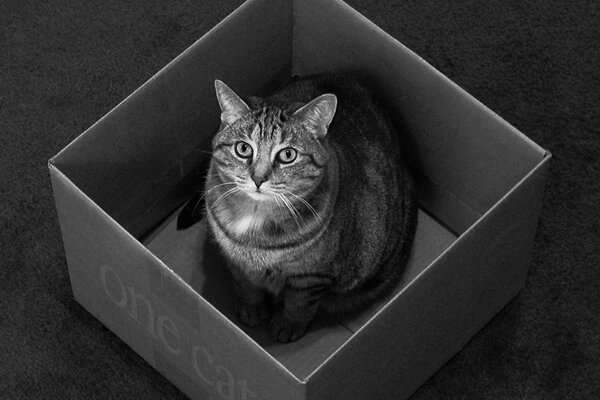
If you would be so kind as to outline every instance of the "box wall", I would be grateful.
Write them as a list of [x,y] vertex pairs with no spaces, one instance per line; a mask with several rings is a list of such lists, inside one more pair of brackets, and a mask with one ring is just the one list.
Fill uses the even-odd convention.
[[[292,14],[291,1],[256,0],[246,3],[189,48],[73,142],[57,156],[54,162],[70,179],[123,226],[136,236],[144,232],[156,222],[157,217],[164,217],[186,199],[190,186],[179,185],[174,196],[172,192],[182,179],[196,168],[199,159],[210,146],[210,141],[219,124],[219,108],[214,92],[214,79],[218,77],[240,93],[259,93],[290,78],[291,69],[291,40]],[[166,202],[160,197],[166,194],[172,198]]]
[[266,353],[185,284],[87,197],[54,166],[50,165],[52,181],[72,287],[76,300],[155,368],[193,399],[277,399],[281,395],[291,399],[304,399],[305,387],[269,357]]
[[[367,398],[390,399],[406,398],[456,353],[498,312],[513,298],[524,285],[539,215],[549,156],[513,190],[409,286],[374,319],[360,331],[326,364],[312,376],[309,385],[309,399],[363,399]],[[379,386],[373,382],[386,382]]]
[[389,104],[401,113],[397,118],[398,125],[403,127],[413,164],[427,179],[421,183],[431,186],[422,192],[431,196],[422,199],[434,215],[441,217],[450,212],[456,213],[450,219],[456,219],[460,226],[452,228],[459,232],[473,222],[473,217],[482,214],[494,204],[530,170],[542,159],[544,151],[400,43],[341,1],[295,0],[294,55],[293,73],[304,75],[321,72],[354,69],[366,70],[374,76]]

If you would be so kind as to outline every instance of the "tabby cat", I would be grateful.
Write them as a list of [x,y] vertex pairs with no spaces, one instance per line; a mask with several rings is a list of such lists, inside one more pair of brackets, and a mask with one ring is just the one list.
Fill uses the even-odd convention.
[[270,318],[269,330],[272,337],[281,342],[294,341],[301,337],[319,309],[331,313],[352,311],[365,306],[396,282],[402,272],[412,244],[416,223],[416,205],[413,182],[402,158],[398,135],[389,117],[367,85],[355,74],[332,74],[293,79],[268,97],[242,99],[220,80],[214,81],[221,112],[221,125],[213,140],[213,153],[205,185],[206,212],[209,228],[228,261],[234,282],[236,315],[244,325],[255,326]]

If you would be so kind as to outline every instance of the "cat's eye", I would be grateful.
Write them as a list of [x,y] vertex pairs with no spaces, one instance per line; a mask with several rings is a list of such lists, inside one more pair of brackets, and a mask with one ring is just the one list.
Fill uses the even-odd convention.
[[241,141],[240,141],[235,144],[235,151],[238,156],[242,158],[248,158],[252,157],[253,152],[252,148],[248,143]]
[[277,157],[278,161],[284,164],[289,164],[293,162],[296,158],[297,156],[297,152],[295,149],[291,148],[285,148],[278,152]]

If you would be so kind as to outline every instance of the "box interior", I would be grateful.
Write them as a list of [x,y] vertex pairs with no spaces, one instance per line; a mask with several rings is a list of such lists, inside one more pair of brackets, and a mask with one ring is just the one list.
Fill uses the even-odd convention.
[[[542,160],[544,151],[400,44],[342,2],[313,0],[293,1],[256,0],[246,3],[187,50],[57,155],[52,162],[82,191],[222,313],[236,323],[229,302],[230,289],[226,273],[216,251],[205,238],[205,221],[183,231],[175,231],[174,223],[178,208],[198,189],[195,185],[201,173],[200,162],[210,154],[210,141],[219,124],[219,111],[213,88],[214,79],[221,79],[241,94],[261,95],[284,82],[294,74],[305,75],[333,70],[365,69],[376,78],[410,146],[411,164],[417,178],[420,207],[418,232],[410,261],[403,280],[394,292],[399,293],[536,165]],[[264,327],[243,330],[299,379],[305,379],[378,311],[387,300],[383,299],[366,312],[341,320],[321,315],[304,338],[294,344],[280,345],[270,340]]]

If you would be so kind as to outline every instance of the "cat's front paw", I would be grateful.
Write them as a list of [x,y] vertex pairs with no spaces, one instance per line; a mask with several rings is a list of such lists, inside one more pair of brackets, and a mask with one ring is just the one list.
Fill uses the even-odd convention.
[[234,310],[237,317],[241,323],[247,326],[252,327],[259,325],[263,322],[269,318],[269,313],[266,304],[262,303],[248,303],[243,300],[238,298],[234,305]]
[[270,335],[275,340],[284,343],[295,341],[302,337],[305,333],[308,325],[308,323],[298,321],[294,321],[287,318],[281,313],[277,313],[271,321],[269,327]]

